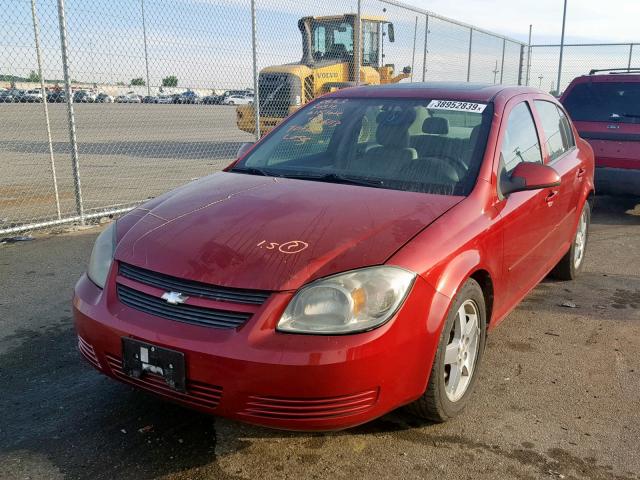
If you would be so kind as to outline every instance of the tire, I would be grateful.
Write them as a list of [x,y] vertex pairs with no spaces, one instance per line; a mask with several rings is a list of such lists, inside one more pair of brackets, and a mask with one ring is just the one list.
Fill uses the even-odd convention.
[[[468,403],[476,383],[486,341],[486,310],[483,292],[478,283],[472,279],[468,279],[455,297],[442,330],[426,390],[421,397],[408,406],[408,410],[416,416],[436,422],[444,422],[460,414]],[[459,372],[458,382],[451,384],[453,371]],[[473,331],[467,332],[462,329],[464,322]],[[453,358],[446,356],[447,351],[452,352]]]
[[235,103],[233,101],[229,101],[228,104],[229,105],[234,105]]
[[580,216],[572,242],[571,246],[567,252],[551,272],[551,276],[557,279],[566,281],[575,279],[583,269],[584,261],[584,256],[586,251],[589,227],[590,227],[591,209],[589,201],[585,201]]

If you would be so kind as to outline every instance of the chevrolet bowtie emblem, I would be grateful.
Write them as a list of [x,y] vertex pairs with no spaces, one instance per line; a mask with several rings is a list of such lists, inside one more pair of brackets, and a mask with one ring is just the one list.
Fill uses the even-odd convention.
[[161,298],[170,304],[175,305],[181,304],[185,302],[189,297],[181,293],[177,292],[170,291],[163,294]]

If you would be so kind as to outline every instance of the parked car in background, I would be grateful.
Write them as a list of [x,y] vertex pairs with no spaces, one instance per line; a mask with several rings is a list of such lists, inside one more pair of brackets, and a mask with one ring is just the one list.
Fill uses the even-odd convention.
[[144,96],[142,100],[142,103],[158,103],[158,97],[156,96]]
[[86,274],[76,283],[73,307],[79,351],[91,365],[106,375],[202,411],[272,427],[305,430],[335,430],[361,424],[406,404],[420,417],[442,422],[457,415],[469,404],[485,349],[486,337],[551,270],[559,279],[574,279],[583,268],[593,190],[593,151],[579,136],[556,98],[532,88],[491,85],[400,83],[340,90],[311,101],[255,145],[242,145],[238,160],[222,172],[198,180],[147,202],[114,222],[97,237]]
[[604,193],[640,195],[640,69],[631,70],[622,68],[617,69],[593,70],[587,75],[575,78],[564,92],[560,100],[567,110],[581,136],[589,142],[594,149],[596,166],[595,178],[597,191]]
[[24,92],[20,97],[20,102],[25,103],[39,103],[43,101],[43,97],[41,89],[32,89]]
[[177,99],[177,103],[184,104],[198,104],[202,102],[200,95],[196,92],[189,90],[179,95]]
[[95,103],[97,95],[94,92],[85,90],[78,90],[73,93],[73,103]]
[[202,102],[203,104],[212,105],[219,105],[223,103],[224,97],[223,95],[209,95],[202,98]]
[[66,102],[66,95],[65,91],[61,90],[59,91],[53,91],[48,93],[47,96],[47,102],[52,103],[62,103]]
[[115,99],[115,103],[141,103],[142,101],[141,97],[138,95],[134,93],[131,92],[126,94],[117,96]]
[[254,99],[253,94],[246,94],[242,95],[232,95],[227,97],[223,100],[223,104],[228,105],[235,105],[252,104]]
[[174,103],[174,97],[171,95],[159,95],[157,98],[157,102],[155,103],[162,104],[169,104]]
[[17,101],[18,95],[17,91],[14,89],[9,89],[7,90],[1,90],[0,93],[0,103],[13,103]]
[[114,101],[114,97],[108,94],[104,93],[100,93],[96,96],[95,101],[97,103],[113,103]]

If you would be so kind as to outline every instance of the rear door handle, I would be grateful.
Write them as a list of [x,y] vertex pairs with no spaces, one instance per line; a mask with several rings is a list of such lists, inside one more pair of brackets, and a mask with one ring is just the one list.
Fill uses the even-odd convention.
[[555,200],[559,193],[560,192],[556,190],[552,190],[545,198],[545,200],[549,206],[551,206]]

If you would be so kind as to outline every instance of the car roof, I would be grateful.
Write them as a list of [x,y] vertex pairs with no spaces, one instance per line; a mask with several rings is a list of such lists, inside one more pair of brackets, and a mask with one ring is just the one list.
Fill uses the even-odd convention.
[[640,83],[640,75],[631,73],[599,73],[595,74],[582,75],[573,79],[572,83],[583,83],[590,82],[594,83],[603,82],[601,83],[610,82],[636,82]]
[[382,97],[431,98],[444,99],[448,98],[465,101],[490,102],[501,92],[511,96],[527,93],[534,93],[538,94],[542,91],[531,87],[498,85],[479,83],[455,82],[416,82],[414,83],[403,83],[361,86],[339,90],[330,94],[330,96],[345,98],[352,97]]

